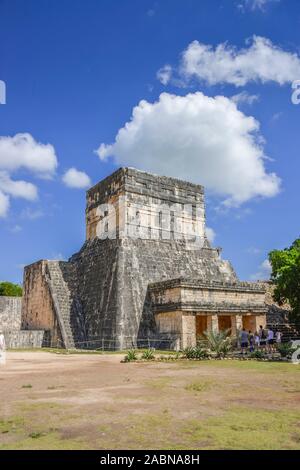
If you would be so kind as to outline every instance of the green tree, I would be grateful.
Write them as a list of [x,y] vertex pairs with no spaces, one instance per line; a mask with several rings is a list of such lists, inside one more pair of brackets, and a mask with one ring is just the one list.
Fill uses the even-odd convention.
[[290,304],[292,311],[291,317],[295,321],[300,321],[300,238],[298,238],[290,247],[283,250],[274,250],[269,253],[269,259],[272,269],[271,279],[275,285],[274,294],[274,300],[280,305],[286,302]]
[[0,282],[0,296],[11,296],[18,297],[22,296],[22,288],[20,285],[14,284],[10,282]]

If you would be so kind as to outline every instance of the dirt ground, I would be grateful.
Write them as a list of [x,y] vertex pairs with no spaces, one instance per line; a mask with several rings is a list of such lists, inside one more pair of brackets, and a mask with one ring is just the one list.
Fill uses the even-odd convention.
[[119,363],[124,355],[114,354],[58,354],[47,352],[8,352],[6,365],[0,367],[0,449],[300,449],[300,366],[284,363],[271,363],[248,361],[185,361],[134,363]]

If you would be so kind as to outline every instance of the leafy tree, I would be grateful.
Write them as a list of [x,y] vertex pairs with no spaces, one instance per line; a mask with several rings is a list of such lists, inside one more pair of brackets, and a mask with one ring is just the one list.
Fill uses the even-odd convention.
[[22,295],[22,288],[20,285],[14,284],[10,282],[0,282],[0,296],[8,296],[21,297]]
[[283,250],[274,250],[269,253],[269,259],[272,269],[271,279],[275,285],[274,294],[274,300],[280,305],[281,305],[287,302],[291,305],[292,312],[291,316],[294,321],[300,321],[300,238],[298,238],[290,247]]

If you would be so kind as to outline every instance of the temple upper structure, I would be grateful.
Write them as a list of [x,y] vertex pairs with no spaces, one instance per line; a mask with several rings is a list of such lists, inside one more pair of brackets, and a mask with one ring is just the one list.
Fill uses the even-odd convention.
[[220,249],[212,248],[206,236],[204,187],[176,179],[152,174],[130,168],[121,168],[87,191],[86,218],[86,240],[81,250],[66,262],[42,260],[26,267],[24,273],[24,294],[22,312],[22,328],[47,330],[51,344],[72,348],[88,347],[92,348],[119,349],[150,344],[155,347],[182,348],[195,343],[207,329],[229,329],[233,335],[242,327],[253,331],[266,322],[265,290],[262,284],[239,281],[229,261],[220,258]]

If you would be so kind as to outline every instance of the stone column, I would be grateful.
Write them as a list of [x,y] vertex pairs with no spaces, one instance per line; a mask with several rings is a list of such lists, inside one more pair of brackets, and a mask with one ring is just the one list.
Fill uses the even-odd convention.
[[207,330],[210,331],[218,332],[219,330],[218,319],[218,315],[216,314],[212,315],[208,315],[207,320]]
[[194,315],[182,315],[182,349],[184,349],[187,347],[196,346],[196,316]]
[[238,333],[242,328],[242,315],[232,315],[231,318],[231,326],[232,336],[236,336]]

